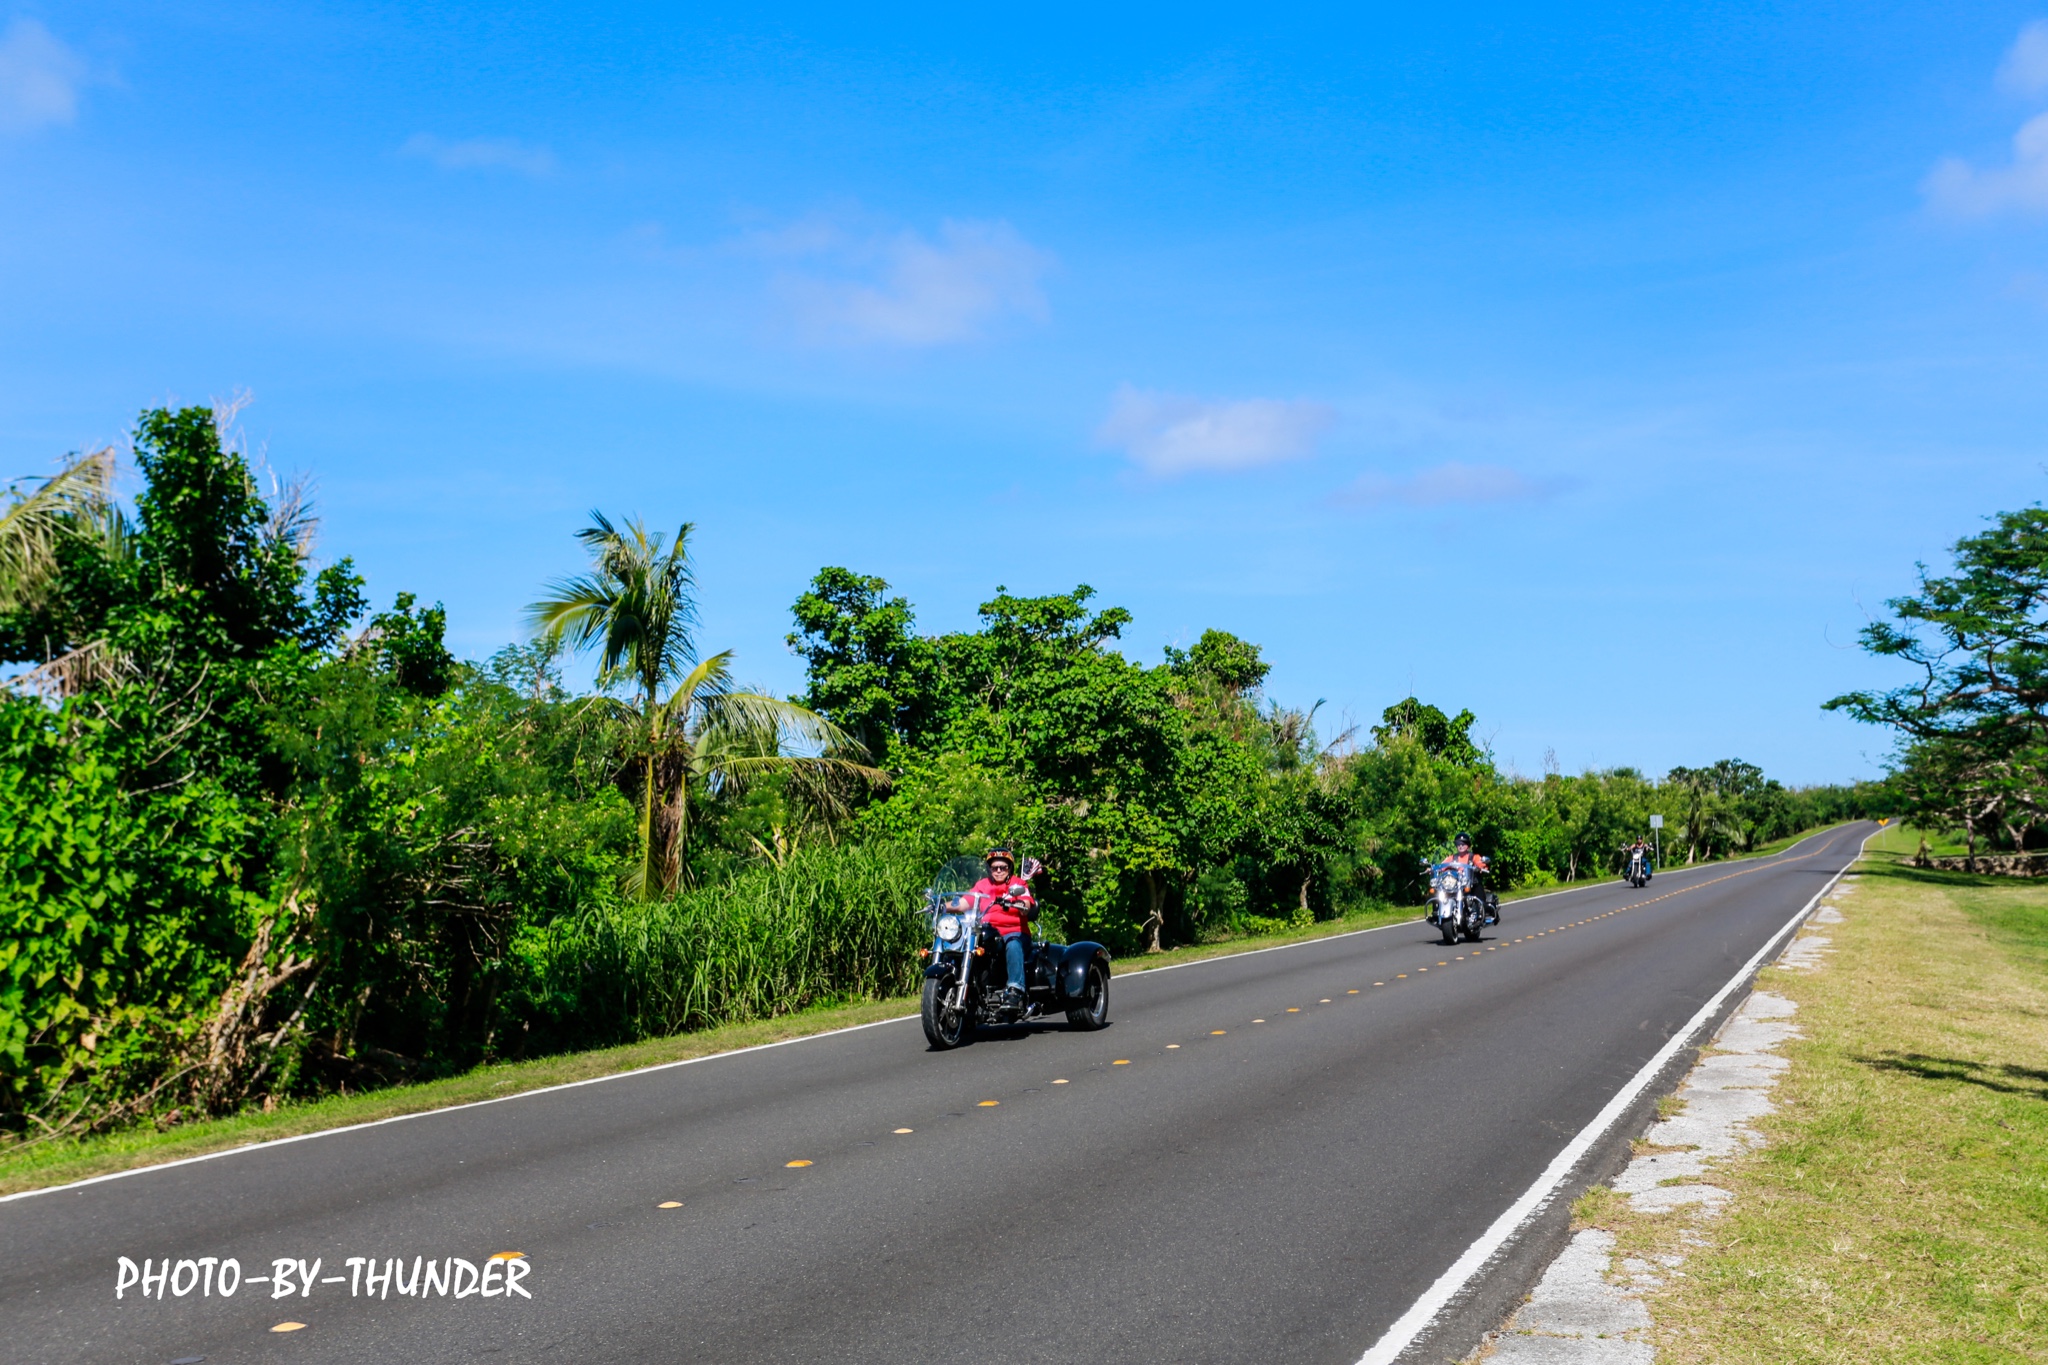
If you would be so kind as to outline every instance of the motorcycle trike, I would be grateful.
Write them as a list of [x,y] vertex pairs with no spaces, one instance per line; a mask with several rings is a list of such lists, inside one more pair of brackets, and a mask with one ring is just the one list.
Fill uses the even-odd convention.
[[[983,874],[980,861],[969,856],[952,859],[938,871],[926,893],[924,912],[932,920],[932,946],[926,950],[921,1014],[925,1034],[934,1050],[948,1050],[971,1040],[975,1029],[1017,1025],[1062,1014],[1070,1028],[1093,1031],[1107,1024],[1111,954],[1097,942],[1058,943],[1027,933],[1025,947],[1026,996],[1020,1006],[1006,1006],[1007,970],[1002,936],[986,921],[992,898],[972,890]],[[1026,858],[1015,882],[1024,886],[1044,870],[1037,860]]]

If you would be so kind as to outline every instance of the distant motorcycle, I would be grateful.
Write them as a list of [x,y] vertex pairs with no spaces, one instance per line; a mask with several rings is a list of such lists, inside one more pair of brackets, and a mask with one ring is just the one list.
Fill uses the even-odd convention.
[[[963,856],[944,864],[927,890],[924,910],[934,925],[932,946],[923,954],[927,959],[920,1012],[925,1034],[933,1049],[948,1050],[970,1041],[974,1028],[1010,1025],[1063,1013],[1070,1028],[1089,1031],[1106,1026],[1111,955],[1100,943],[1057,944],[1028,934],[1025,953],[1026,999],[1021,1013],[1003,1008],[1002,999],[1008,981],[1001,935],[985,920],[994,900],[971,890],[983,873],[980,860]],[[1014,885],[1021,889],[1044,868],[1035,859],[1026,858]]]
[[1641,849],[1631,849],[1624,872],[1624,880],[1637,890],[1645,887],[1650,879],[1651,874],[1646,852]]
[[1472,869],[1463,864],[1447,862],[1431,865],[1431,912],[1428,920],[1440,930],[1443,945],[1454,945],[1463,939],[1478,940],[1489,917],[1489,907],[1485,898],[1474,889]]

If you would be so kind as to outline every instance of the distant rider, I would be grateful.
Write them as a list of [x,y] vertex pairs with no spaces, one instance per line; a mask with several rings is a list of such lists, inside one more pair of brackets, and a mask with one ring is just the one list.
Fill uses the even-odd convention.
[[1645,880],[1649,879],[1654,872],[1650,850],[1645,840],[1639,837],[1624,850],[1624,867],[1629,866],[1633,859],[1640,858]]
[[1445,861],[1448,865],[1465,867],[1470,873],[1472,892],[1479,896],[1488,911],[1489,923],[1496,924],[1500,921],[1498,897],[1484,889],[1484,875],[1488,866],[1486,857],[1474,853],[1472,837],[1467,833],[1461,831],[1455,838],[1455,853]]
[[1015,861],[1013,852],[1005,847],[989,850],[985,857],[987,875],[972,888],[972,892],[985,907],[982,920],[1000,934],[1004,947],[1008,983],[1004,999],[1005,1009],[1020,1013],[1025,1002],[1025,948],[1029,922],[1036,914],[1036,903],[1030,892],[1028,882],[1014,877]]

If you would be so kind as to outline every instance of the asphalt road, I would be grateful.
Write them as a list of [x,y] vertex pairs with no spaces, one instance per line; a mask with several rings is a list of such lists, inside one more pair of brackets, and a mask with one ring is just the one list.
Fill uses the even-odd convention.
[[[1665,872],[1640,893],[1617,882],[1513,905],[1485,943],[1444,950],[1419,923],[1116,979],[1110,1029],[1088,1035],[1051,1026],[934,1055],[911,1020],[268,1148],[0,1203],[0,1356],[34,1362],[446,1362],[541,1356],[597,1362],[1355,1362],[1732,975],[1855,854],[1867,825],[1821,834],[1774,860]],[[468,1260],[521,1251],[529,1297],[359,1293],[347,1258]],[[234,1295],[116,1292],[120,1259],[236,1257],[245,1276],[269,1275],[275,1258],[321,1262],[309,1292],[277,1300],[270,1284],[244,1283]],[[1455,1358],[1528,1286],[1564,1214],[1560,1205],[1410,1355]],[[1596,1179],[1618,1162],[1635,1121],[1589,1156],[1577,1178]]]

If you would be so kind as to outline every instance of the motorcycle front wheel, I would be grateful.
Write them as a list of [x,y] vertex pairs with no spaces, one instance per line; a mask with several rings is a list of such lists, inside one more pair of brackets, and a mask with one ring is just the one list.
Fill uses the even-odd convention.
[[924,1032],[933,1050],[949,1050],[958,1046],[966,1039],[968,1028],[967,1011],[952,1008],[953,984],[940,978],[927,978],[923,987],[921,1017]]
[[1446,916],[1441,922],[1442,944],[1447,945],[1455,945],[1459,940],[1459,931],[1456,917]]
[[1108,1017],[1108,978],[1103,968],[1098,961],[1090,965],[1087,972],[1082,1005],[1067,1010],[1067,1018],[1071,1028],[1090,1031],[1105,1027]]

